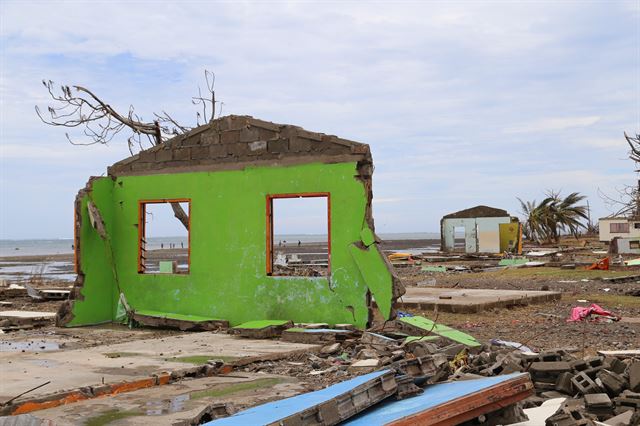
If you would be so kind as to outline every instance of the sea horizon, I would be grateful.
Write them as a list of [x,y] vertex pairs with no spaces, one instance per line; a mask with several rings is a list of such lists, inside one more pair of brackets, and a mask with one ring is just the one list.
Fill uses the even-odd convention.
[[[32,238],[28,239],[0,239],[0,257],[22,256],[45,255],[68,254],[73,253],[73,238],[59,238],[39,239]],[[440,239],[440,234],[436,232],[400,232],[398,233],[381,233],[377,235],[384,240],[413,240],[436,239]],[[274,240],[279,241],[295,242],[300,241],[304,243],[321,242],[326,240],[326,234],[284,234],[275,236]],[[166,237],[150,238],[149,243],[150,249],[159,248],[166,244],[175,244],[177,245],[186,244],[186,238],[181,236],[176,236],[172,237]]]

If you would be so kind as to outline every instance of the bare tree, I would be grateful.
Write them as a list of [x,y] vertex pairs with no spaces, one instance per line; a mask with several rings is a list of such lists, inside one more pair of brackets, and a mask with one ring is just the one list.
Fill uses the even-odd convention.
[[[85,87],[74,85],[62,85],[57,91],[52,80],[43,80],[43,84],[47,90],[53,102],[45,111],[36,106],[36,114],[45,124],[73,129],[82,129],[81,139],[72,138],[67,131],[65,134],[69,142],[75,145],[109,144],[118,135],[123,133],[128,134],[127,141],[129,152],[133,155],[135,150],[144,150],[146,145],[153,146],[161,144],[168,138],[191,131],[192,127],[181,124],[165,111],[153,114],[154,120],[146,121],[136,113],[132,104],[126,113],[120,113],[107,102]],[[215,118],[216,101],[215,96],[215,74],[205,69],[205,95],[198,85],[198,96],[192,97],[192,104],[200,107],[196,114],[196,125],[204,124]],[[171,203],[175,216],[185,228],[189,229],[189,217],[179,203]],[[222,103],[219,101],[221,114]]]
[[[627,185],[621,188],[617,189],[617,195],[612,195],[606,194],[599,190],[599,195],[612,213],[613,216],[627,216],[636,218],[640,217],[640,178],[635,186]],[[635,173],[640,173],[640,139],[640,134],[636,134],[635,137],[629,136],[625,131],[624,137],[630,148],[629,157],[636,165]]]

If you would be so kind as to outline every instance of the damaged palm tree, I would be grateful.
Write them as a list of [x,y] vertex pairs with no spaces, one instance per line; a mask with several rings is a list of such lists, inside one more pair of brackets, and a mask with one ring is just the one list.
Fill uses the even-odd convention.
[[549,190],[544,200],[538,204],[535,200],[531,202],[518,199],[521,205],[522,213],[525,217],[523,224],[523,233],[528,240],[549,243],[558,243],[561,234],[565,232],[577,238],[581,229],[587,228],[581,220],[588,220],[588,206],[579,204],[587,197],[576,192],[571,193],[563,198],[558,191]]

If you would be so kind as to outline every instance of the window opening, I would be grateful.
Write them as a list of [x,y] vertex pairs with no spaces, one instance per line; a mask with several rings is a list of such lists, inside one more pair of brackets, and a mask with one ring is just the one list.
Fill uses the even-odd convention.
[[330,197],[328,193],[306,193],[302,194],[291,194],[271,195],[267,197],[267,274],[275,276],[302,276],[311,277],[328,276],[330,272]]
[[466,249],[466,240],[465,227],[463,226],[458,226],[454,227],[454,251],[465,251]]
[[610,232],[613,233],[629,233],[629,223],[610,223]]
[[138,273],[153,273],[184,274],[189,273],[190,265],[190,209],[190,200],[184,199],[176,200],[159,200],[141,201],[139,207],[139,230]]

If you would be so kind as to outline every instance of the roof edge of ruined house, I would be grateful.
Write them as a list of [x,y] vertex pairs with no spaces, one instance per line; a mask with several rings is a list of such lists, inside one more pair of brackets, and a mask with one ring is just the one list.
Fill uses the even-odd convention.
[[471,218],[494,217],[510,217],[509,213],[505,210],[491,207],[483,205],[479,205],[474,207],[466,209],[456,212],[448,214],[442,217],[442,219],[463,218]]
[[633,216],[610,216],[598,218],[598,220],[619,220],[634,221],[638,221],[640,220],[640,216],[635,216],[631,215]]
[[176,136],[160,144],[117,162],[107,169],[109,175],[145,174],[172,171],[190,171],[220,169],[237,169],[252,165],[291,165],[315,162],[333,163],[337,162],[364,161],[371,162],[371,155],[369,145],[317,132],[308,131],[298,126],[268,122],[248,116],[230,115],[213,120],[206,124],[195,128],[184,134]]

